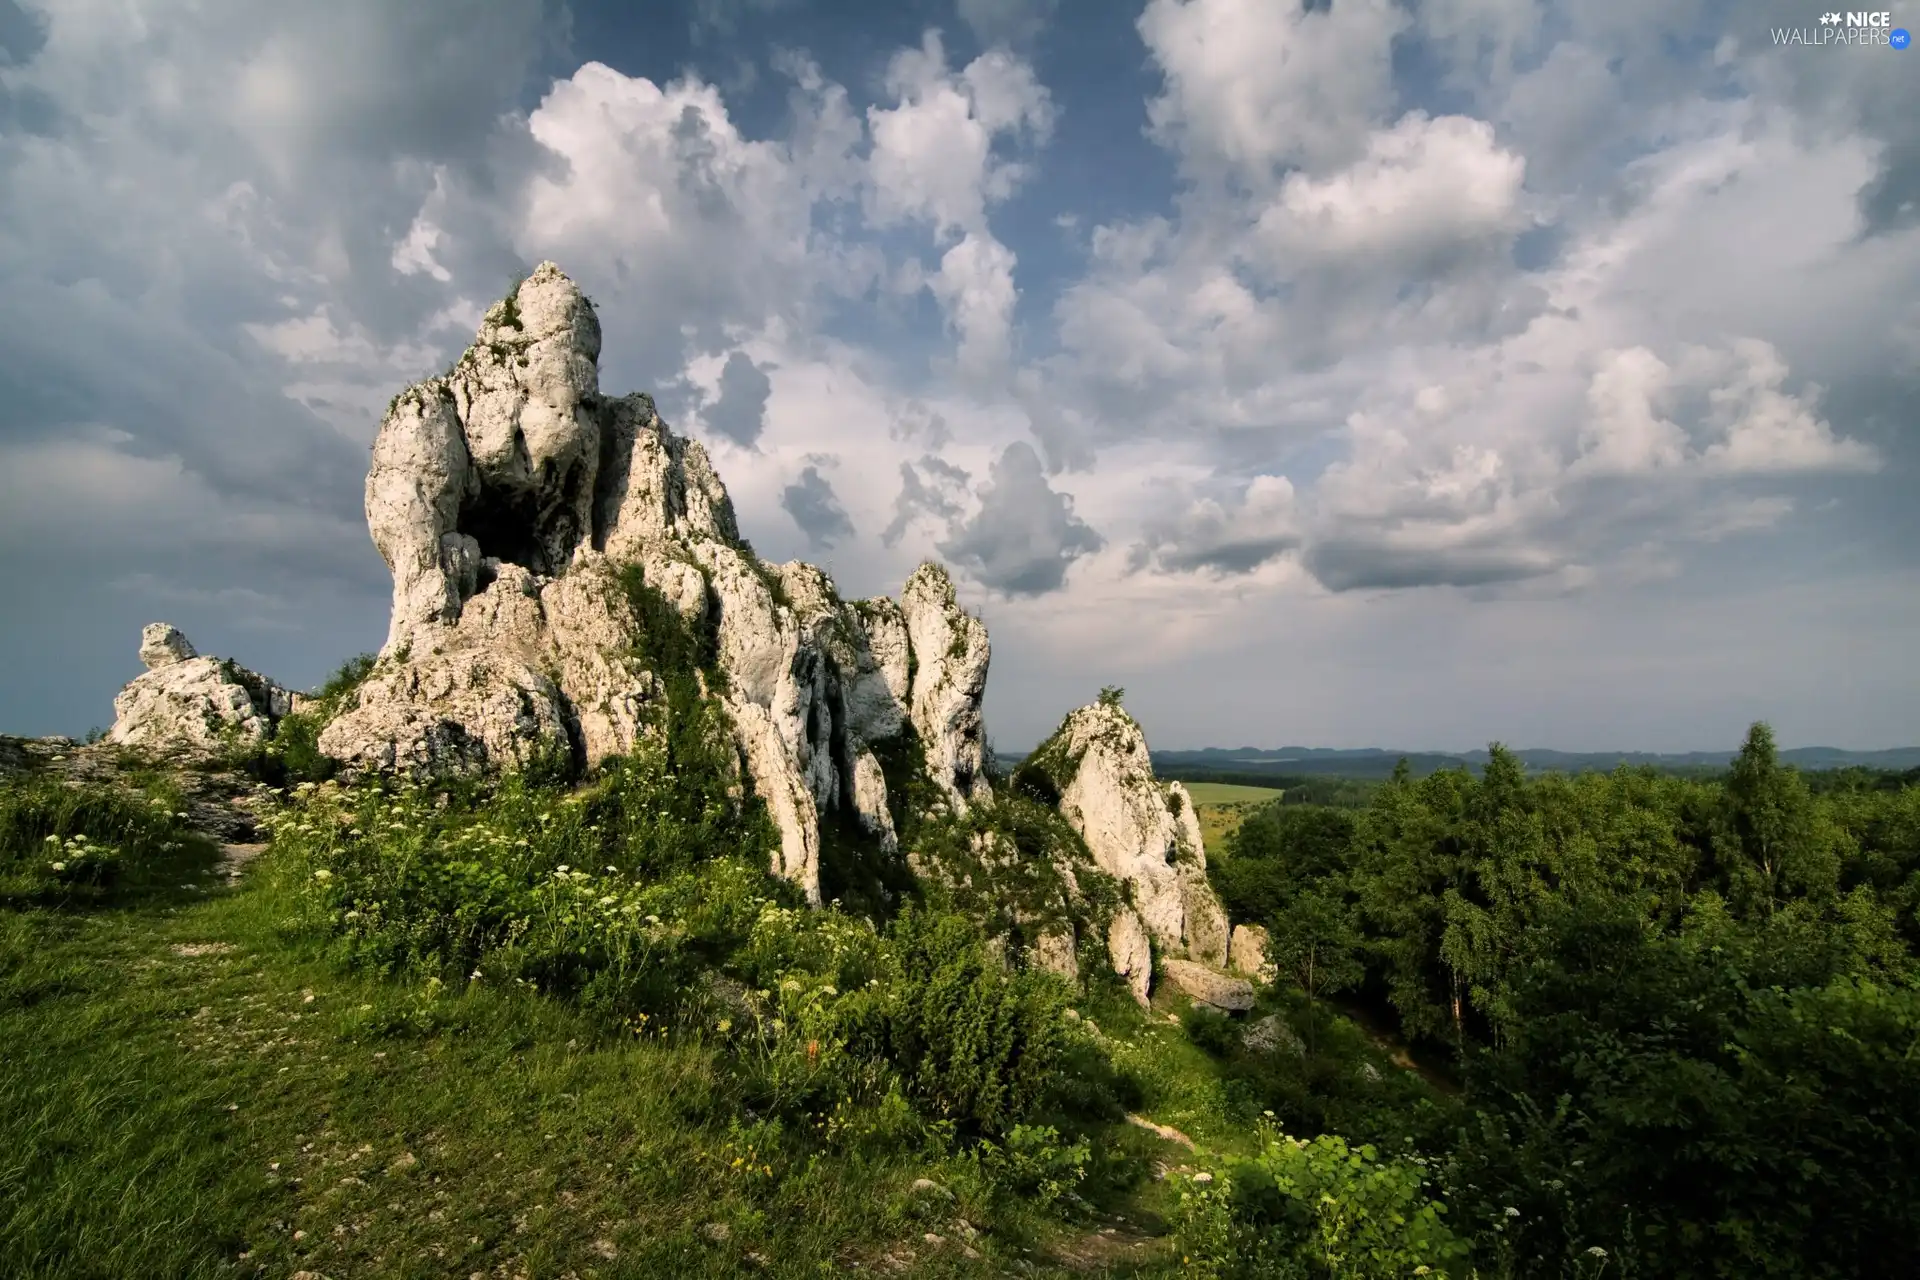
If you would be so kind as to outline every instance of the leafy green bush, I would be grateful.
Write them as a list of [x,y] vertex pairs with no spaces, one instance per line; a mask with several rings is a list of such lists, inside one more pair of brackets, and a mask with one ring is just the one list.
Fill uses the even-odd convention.
[[908,910],[895,921],[890,940],[898,951],[900,978],[885,1015],[885,1054],[902,1072],[912,1093],[932,1114],[985,1134],[1005,1133],[1043,1102],[1066,1046],[1064,986],[1053,976],[1029,971],[1009,974],[988,954],[978,927],[962,917]]
[[1235,1051],[1240,1044],[1240,1027],[1230,1016],[1195,1004],[1182,1019],[1183,1029],[1191,1042],[1210,1054],[1223,1057]]
[[1335,1276],[1366,1280],[1426,1275],[1465,1275],[1471,1244],[1448,1225],[1446,1206],[1428,1193],[1431,1181],[1425,1158],[1382,1159],[1373,1146],[1353,1147],[1337,1135],[1298,1140],[1264,1124],[1261,1151],[1250,1159],[1233,1162],[1226,1173],[1197,1173],[1182,1192],[1175,1237],[1188,1274],[1236,1280],[1275,1277]]
[[998,1190],[1048,1210],[1084,1183],[1092,1147],[1085,1138],[1069,1142],[1053,1127],[1015,1124],[1000,1141],[983,1140],[968,1153],[982,1177]]

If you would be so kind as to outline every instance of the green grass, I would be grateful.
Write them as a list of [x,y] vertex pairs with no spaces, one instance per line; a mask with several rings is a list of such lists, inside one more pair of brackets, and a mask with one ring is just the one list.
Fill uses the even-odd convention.
[[[477,985],[458,996],[343,970],[320,944],[288,930],[286,873],[269,853],[241,889],[84,915],[34,911],[0,914],[0,1032],[8,1046],[0,1105],[0,1273],[9,1277],[319,1275],[469,1275],[736,1276],[764,1258],[764,1275],[836,1275],[850,1262],[911,1254],[914,1275],[1000,1275],[1010,1262],[1073,1247],[1094,1225],[1049,1220],[996,1193],[953,1151],[862,1140],[875,1117],[828,1118],[815,1133],[784,1132],[741,1106],[723,1050],[687,1038],[607,1037],[559,1001]],[[1126,1153],[1143,1166],[1153,1140],[1121,1133],[1106,1163]],[[924,1176],[952,1190],[954,1200],[911,1189]],[[961,1220],[986,1232],[960,1253]]]
[[1188,782],[1183,784],[1196,806],[1247,803],[1260,803],[1279,799],[1283,793],[1280,789],[1208,782]]
[[[26,778],[0,781],[0,848],[20,886],[0,907],[0,1221],[0,1277],[285,1276],[817,1276],[859,1270],[935,1276],[1186,1274],[1173,1250],[1186,1171],[1253,1154],[1263,1107],[1298,1133],[1325,1120],[1365,1137],[1372,1113],[1405,1105],[1410,1079],[1356,1083],[1352,1045],[1329,1032],[1322,1059],[1258,1061],[1214,1027],[1211,1041],[1177,1021],[1194,1016],[1168,983],[1144,1012],[1111,980],[1095,977],[1068,1019],[1047,1004],[979,1004],[1003,979],[943,960],[958,919],[888,934],[909,979],[900,994],[939,1053],[895,1044],[898,1074],[874,1058],[871,1086],[814,1101],[782,1091],[813,1058],[789,1061],[727,1019],[627,1016],[518,981],[494,951],[480,980],[366,944],[315,907],[350,868],[320,877],[313,858],[343,837],[325,789],[284,809],[275,845],[232,886],[212,871],[213,848],[184,829],[164,779],[144,779],[145,792]],[[943,1028],[980,1013],[1034,1054],[1051,1033],[1017,1020],[1047,1006],[1072,1029],[1049,1051],[1050,1111],[1023,1105],[998,1122],[964,1091],[996,1085],[949,1055],[941,1076],[914,1067],[955,1052]],[[561,853],[617,815],[606,779],[556,808],[549,793],[508,791],[482,811]],[[761,913],[754,946],[824,947],[844,965],[875,936],[833,912]],[[427,866],[428,845],[466,838],[397,799],[358,813],[395,867]],[[96,884],[44,868],[46,835],[115,839],[114,875]],[[647,907],[696,926],[706,897],[672,907],[672,874],[645,890]],[[1182,1129],[1200,1145],[1192,1152],[1125,1122],[1127,1111]],[[696,870],[716,904],[732,891],[724,857]],[[867,1073],[822,1025],[821,1063]],[[426,888],[396,878],[382,893],[424,911]],[[1298,1002],[1270,992],[1260,1008],[1299,1022]],[[624,856],[641,857],[648,830],[628,822]]]

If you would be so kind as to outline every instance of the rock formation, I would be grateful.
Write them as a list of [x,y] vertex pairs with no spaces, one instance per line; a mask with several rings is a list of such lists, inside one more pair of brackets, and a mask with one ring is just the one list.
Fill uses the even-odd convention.
[[1100,869],[1129,887],[1131,902],[1120,909],[1109,928],[1108,945],[1114,971],[1126,978],[1137,999],[1144,1003],[1150,990],[1153,951],[1219,968],[1227,962],[1229,931],[1227,918],[1206,880],[1204,847],[1193,802],[1179,781],[1163,784],[1155,780],[1143,732],[1115,699],[1104,699],[1071,713],[1056,732],[1024,761],[1015,779],[1028,790],[1054,802],[1085,841]]
[[1270,942],[1268,931],[1263,927],[1255,925],[1234,925],[1231,934],[1228,959],[1228,966],[1232,971],[1264,980],[1271,979],[1271,967],[1268,957]]
[[945,570],[926,564],[912,576],[900,600],[842,601],[827,575],[808,564],[767,565],[741,540],[730,499],[700,444],[674,435],[644,393],[609,399],[598,390],[599,321],[577,286],[549,262],[487,313],[475,342],[448,373],[405,390],[393,401],[376,440],[365,496],[369,528],[394,577],[392,621],[378,665],[320,737],[321,750],[356,769],[431,775],[522,765],[546,752],[585,768],[632,749],[648,727],[661,682],[632,654],[638,626],[623,576],[636,570],[694,625],[711,629],[724,675],[722,697],[743,770],[780,831],[779,871],[819,899],[819,825],[826,810],[845,808],[886,848],[896,841],[877,746],[912,731],[934,779],[957,810],[987,794],[980,703],[990,654],[984,626],[959,607]]
[[127,685],[115,699],[116,722],[105,740],[111,743],[178,754],[210,754],[229,748],[263,743],[271,737],[279,720],[294,711],[298,697],[275,683],[228,660],[200,656],[182,632],[171,624],[155,623],[144,627],[138,654],[147,670]]
[[[821,826],[837,810],[892,854],[902,768],[925,768],[932,807],[968,824],[953,843],[989,882],[1025,883],[1023,905],[994,904],[1032,963],[1074,978],[1080,962],[1075,930],[1091,919],[1071,859],[1124,881],[1129,898],[1105,930],[1110,963],[1144,1003],[1157,954],[1219,968],[1227,960],[1228,922],[1207,886],[1198,823],[1184,788],[1155,782],[1139,725],[1107,701],[1075,712],[1031,761],[1090,852],[1037,858],[997,827],[980,709],[991,655],[985,624],[962,609],[945,569],[925,563],[911,575],[898,599],[841,600],[829,575],[806,563],[765,564],[741,537],[730,498],[701,445],[673,434],[644,393],[610,399],[599,390],[600,327],[591,303],[549,262],[488,311],[474,342],[447,373],[403,390],[390,404],[374,444],[364,500],[370,534],[393,576],[388,638],[368,675],[327,704],[317,746],[349,775],[384,772],[422,779],[556,763],[576,773],[642,747],[689,678],[724,710],[737,786],[763,801],[780,837],[772,868],[819,903]],[[297,702],[286,690],[229,662],[199,657],[175,629],[156,624],[144,634],[140,654],[150,669],[120,694],[114,742],[210,747],[230,736],[265,742]],[[696,672],[649,670],[651,627],[691,631],[714,656]]]

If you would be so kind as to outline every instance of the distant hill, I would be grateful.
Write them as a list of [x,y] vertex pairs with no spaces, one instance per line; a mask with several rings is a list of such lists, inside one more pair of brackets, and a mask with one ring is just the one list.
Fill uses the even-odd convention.
[[[1489,757],[1485,750],[1459,752],[1403,751],[1374,748],[1338,749],[1289,746],[1271,749],[1247,747],[1152,752],[1156,773],[1230,773],[1238,775],[1331,776],[1354,778],[1386,778],[1403,757],[1416,777],[1460,766],[1478,771]],[[1609,770],[1622,763],[1678,771],[1724,769],[1734,757],[1734,751],[1671,753],[1637,752],[1567,752],[1549,749],[1518,749],[1514,752],[1532,772]],[[1826,770],[1853,767],[1898,771],[1920,767],[1920,746],[1863,752],[1815,746],[1781,750],[1780,760],[1804,770]]]

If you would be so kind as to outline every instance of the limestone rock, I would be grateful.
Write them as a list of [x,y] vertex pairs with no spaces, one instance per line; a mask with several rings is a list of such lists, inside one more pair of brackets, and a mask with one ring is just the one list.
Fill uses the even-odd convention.
[[110,743],[166,753],[210,754],[228,747],[263,743],[271,737],[279,721],[294,710],[297,696],[274,682],[226,659],[199,656],[185,636],[171,624],[155,623],[144,627],[138,656],[148,669],[128,684],[115,699],[116,722],[105,738]]
[[1233,977],[1194,961],[1168,958],[1162,962],[1163,971],[1169,980],[1196,1002],[1231,1012],[1244,1011],[1253,1008],[1254,996],[1252,985],[1244,979]]
[[151,623],[144,627],[138,654],[140,661],[149,671],[198,657],[197,651],[178,628],[169,623]]
[[1244,975],[1265,980],[1268,976],[1269,935],[1265,928],[1257,925],[1236,925],[1232,930],[1229,952],[1229,968]]
[[959,608],[945,571],[926,565],[910,579],[901,600],[841,601],[829,577],[808,564],[766,565],[741,540],[733,506],[703,447],[670,431],[648,396],[603,397],[597,384],[601,334],[592,306],[558,267],[546,262],[487,314],[474,343],[446,375],[426,380],[395,397],[376,440],[365,494],[369,531],[394,576],[393,615],[377,669],[321,735],[321,748],[354,769],[432,773],[504,768],[552,753],[585,767],[630,749],[648,730],[661,685],[631,657],[637,619],[622,577],[634,571],[714,642],[737,763],[780,831],[775,867],[818,901],[819,825],[829,810],[848,809],[883,851],[898,847],[879,747],[911,731],[921,740],[928,769],[957,809],[986,794],[980,702],[989,658],[985,626]]
[[1246,1027],[1242,1037],[1243,1044],[1250,1050],[1264,1053],[1285,1052],[1300,1056],[1305,1055],[1305,1046],[1289,1024],[1279,1014],[1270,1014],[1253,1022]]
[[[1117,703],[1104,700],[1072,712],[1057,731],[1022,763],[1022,771],[1044,776],[1066,818],[1082,836],[1101,870],[1130,886],[1136,919],[1162,954],[1189,958],[1222,967],[1228,958],[1229,923],[1206,879],[1204,849],[1192,800],[1178,781],[1164,786],[1155,780],[1145,740],[1138,724]],[[1114,944],[1116,972],[1122,972],[1119,956],[1133,946],[1131,938]],[[1133,927],[1116,918],[1115,930]]]
[[1069,927],[1044,931],[1031,947],[1029,961],[1036,968],[1059,975],[1071,983],[1079,980],[1079,967],[1073,930]]
[[985,740],[980,708],[991,655],[985,625],[960,608],[952,581],[944,569],[929,562],[915,571],[903,590],[901,605],[914,664],[909,705],[912,723],[925,748],[928,768],[959,808],[989,792],[984,770]]
[[1131,906],[1116,911],[1108,932],[1109,957],[1113,972],[1125,980],[1136,1001],[1144,1007],[1148,1004],[1152,978],[1152,953],[1147,927]]

